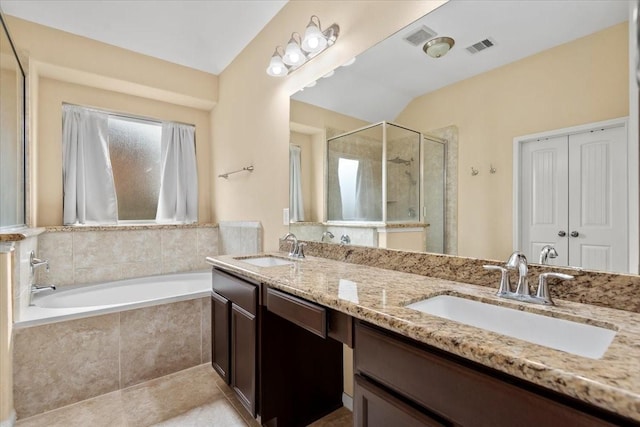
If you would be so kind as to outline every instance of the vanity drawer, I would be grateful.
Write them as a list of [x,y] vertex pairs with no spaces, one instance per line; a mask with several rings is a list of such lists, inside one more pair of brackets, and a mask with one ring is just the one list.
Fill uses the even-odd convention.
[[532,385],[527,386],[520,381],[497,372],[475,366],[470,362],[464,362],[452,355],[429,349],[417,343],[391,333],[381,331],[374,327],[357,322],[355,332],[355,373],[369,378],[455,425],[477,425],[497,427],[502,426],[611,426],[615,425],[582,411],[584,404],[551,392],[547,393]]
[[269,311],[325,339],[327,335],[327,317],[325,308],[299,298],[268,287],[266,295],[266,304]]
[[249,281],[239,279],[231,275],[215,269],[213,269],[212,280],[212,287],[215,292],[224,297],[253,315],[257,315],[257,307],[258,285],[247,282]]

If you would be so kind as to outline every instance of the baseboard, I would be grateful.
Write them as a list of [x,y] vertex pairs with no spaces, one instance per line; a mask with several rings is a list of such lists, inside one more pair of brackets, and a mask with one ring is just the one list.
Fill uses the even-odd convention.
[[343,392],[342,397],[343,406],[353,412],[353,398],[345,393],[344,394]]
[[12,411],[8,418],[4,420],[0,421],[0,427],[14,427],[16,422],[16,412]]

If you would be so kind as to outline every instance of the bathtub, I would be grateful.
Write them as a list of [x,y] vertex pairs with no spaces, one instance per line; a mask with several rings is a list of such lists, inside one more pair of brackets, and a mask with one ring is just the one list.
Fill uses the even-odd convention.
[[34,295],[32,305],[20,311],[20,317],[14,324],[14,328],[20,328],[115,312],[192,299],[200,298],[210,295],[211,289],[211,271],[197,271],[199,272],[179,273],[135,278],[89,285],[78,285],[61,288],[55,291],[41,293]]

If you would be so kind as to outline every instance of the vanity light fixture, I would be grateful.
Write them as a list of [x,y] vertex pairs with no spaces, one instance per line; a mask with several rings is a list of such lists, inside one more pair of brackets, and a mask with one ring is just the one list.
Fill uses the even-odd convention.
[[276,47],[266,71],[268,75],[276,77],[286,76],[290,72],[295,70],[326,49],[334,44],[338,37],[339,33],[339,25],[333,24],[323,31],[318,17],[313,14],[305,31],[303,39],[297,31],[293,33],[284,50],[280,46]]
[[283,61],[282,54],[278,53],[278,49],[282,50],[282,46],[276,47],[267,69],[267,73],[271,76],[277,77],[280,76],[284,76],[288,74],[288,68]]
[[423,51],[428,55],[433,58],[439,58],[447,54],[452,47],[453,47],[455,43],[454,39],[447,37],[438,37],[428,41],[423,47]]

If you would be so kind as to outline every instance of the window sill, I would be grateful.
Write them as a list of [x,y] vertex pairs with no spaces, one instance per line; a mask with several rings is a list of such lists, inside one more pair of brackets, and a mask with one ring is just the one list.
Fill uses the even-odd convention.
[[54,226],[47,226],[46,229],[47,232],[96,231],[117,231],[140,230],[152,230],[175,229],[211,228],[217,228],[219,224],[209,223],[173,224],[141,223],[123,223],[116,225],[76,225]]

